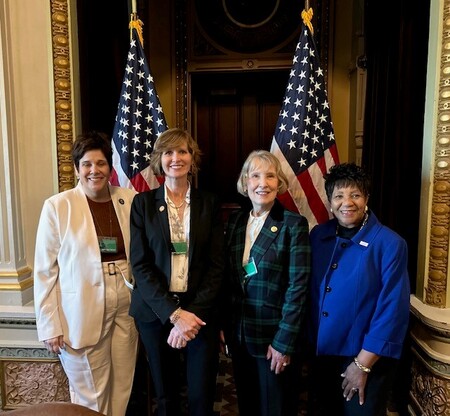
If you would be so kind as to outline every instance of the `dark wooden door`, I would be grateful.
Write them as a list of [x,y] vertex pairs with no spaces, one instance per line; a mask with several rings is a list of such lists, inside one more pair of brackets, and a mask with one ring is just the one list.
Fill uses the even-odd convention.
[[286,69],[277,71],[197,74],[192,75],[192,94],[193,130],[203,154],[198,183],[200,188],[210,190],[220,195],[223,204],[233,204],[242,202],[236,191],[236,183],[243,163],[250,152],[256,149],[270,150],[271,143],[286,87],[289,73]]

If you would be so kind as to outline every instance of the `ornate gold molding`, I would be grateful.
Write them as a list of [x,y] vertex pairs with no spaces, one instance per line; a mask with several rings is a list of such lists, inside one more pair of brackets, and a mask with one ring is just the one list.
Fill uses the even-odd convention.
[[425,290],[425,303],[434,306],[442,308],[446,307],[447,291],[450,218],[450,0],[445,0],[443,20],[442,47],[439,88],[436,142],[434,160],[434,173],[432,191],[432,204],[430,238],[430,258],[428,272],[428,283]]
[[29,266],[26,266],[22,268],[17,270],[0,272],[0,279],[9,278],[13,277],[16,278],[21,278],[26,277],[31,274],[32,270]]
[[62,191],[72,188],[75,182],[73,165],[71,155],[73,139],[73,121],[72,98],[72,79],[70,53],[70,31],[68,5],[68,0],[50,0],[51,6],[51,24],[53,55],[53,67],[56,131],[57,144],[58,178],[59,190]]
[[27,289],[32,287],[34,285],[34,281],[32,275],[28,278],[18,283],[12,283],[8,284],[6,283],[0,284],[0,291],[19,291],[21,292]]

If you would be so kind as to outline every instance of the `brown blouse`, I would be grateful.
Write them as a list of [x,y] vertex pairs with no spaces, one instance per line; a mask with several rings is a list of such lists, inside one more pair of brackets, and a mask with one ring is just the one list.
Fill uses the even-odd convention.
[[97,236],[110,237],[115,237],[117,240],[117,253],[101,253],[101,260],[104,262],[126,259],[126,255],[124,242],[122,234],[112,201],[104,202],[95,202],[87,198],[96,229]]

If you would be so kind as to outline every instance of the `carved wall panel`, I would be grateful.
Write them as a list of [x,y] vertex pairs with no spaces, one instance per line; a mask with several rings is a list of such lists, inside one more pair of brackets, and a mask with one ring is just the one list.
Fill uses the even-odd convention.
[[[0,377],[1,409],[8,410],[40,403],[57,401],[70,402],[68,381],[57,355],[49,353],[45,348],[0,347]],[[11,319],[9,323],[5,321],[1,322],[3,330],[7,333],[8,327],[15,328],[22,325],[28,326],[30,331],[33,330],[28,321],[24,323],[19,319]]]
[[448,259],[450,232],[450,1],[446,0],[444,6],[442,41],[442,50],[440,72],[436,141],[434,160],[434,173],[432,191],[432,206],[430,236],[430,257],[427,281],[425,287],[425,304],[443,308],[450,306],[446,304],[448,285]]
[[59,360],[47,362],[19,361],[14,360],[5,360],[0,362],[0,368],[2,380],[2,409],[10,409],[42,403],[48,402],[61,401],[66,402],[70,401],[68,382]]
[[71,155],[73,139],[72,84],[72,79],[70,49],[70,34],[68,4],[68,0],[50,0],[52,23],[51,27],[52,33],[53,57],[53,71],[55,94],[54,93],[55,107],[56,131],[58,170],[58,178],[59,190],[62,191],[72,188],[75,182],[74,177],[74,170]]
[[433,360],[421,354],[418,349],[412,348],[415,356],[412,367],[412,384],[410,394],[412,400],[411,405],[414,410],[414,414],[424,416],[450,416],[450,399],[449,395],[450,389],[449,365],[438,361]]
[[419,416],[450,416],[450,330],[448,310],[440,309],[436,312],[436,308],[423,303],[414,296],[411,300],[411,316],[410,329],[412,360],[411,373],[410,400],[411,414]]

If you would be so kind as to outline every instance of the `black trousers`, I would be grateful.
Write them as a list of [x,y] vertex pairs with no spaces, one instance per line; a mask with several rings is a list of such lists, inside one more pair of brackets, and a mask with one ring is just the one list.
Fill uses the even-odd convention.
[[299,357],[296,355],[291,356],[291,364],[280,374],[276,375],[270,368],[271,359],[254,357],[248,353],[247,348],[236,340],[231,343],[232,359],[232,363],[240,416],[297,416],[298,412],[301,372],[301,363]]
[[343,396],[342,383],[343,379],[341,375],[353,360],[353,357],[331,356],[320,356],[311,358],[310,374],[311,380],[311,388],[308,414],[315,416],[385,416],[388,398],[398,363],[398,360],[382,357],[377,362],[368,376],[365,391],[365,401],[363,405],[359,405],[359,397],[356,393],[349,402]]
[[202,327],[195,339],[188,342],[186,347],[180,350],[170,347],[167,343],[168,334],[172,328],[171,324],[162,325],[159,320],[150,323],[136,321],[142,342],[145,347],[157,403],[156,415],[161,416],[179,416],[186,413],[182,408],[182,401],[181,397],[183,385],[187,385],[187,393],[188,411],[190,416],[213,416],[214,400],[219,359],[219,338],[217,325],[209,321],[207,326]]

